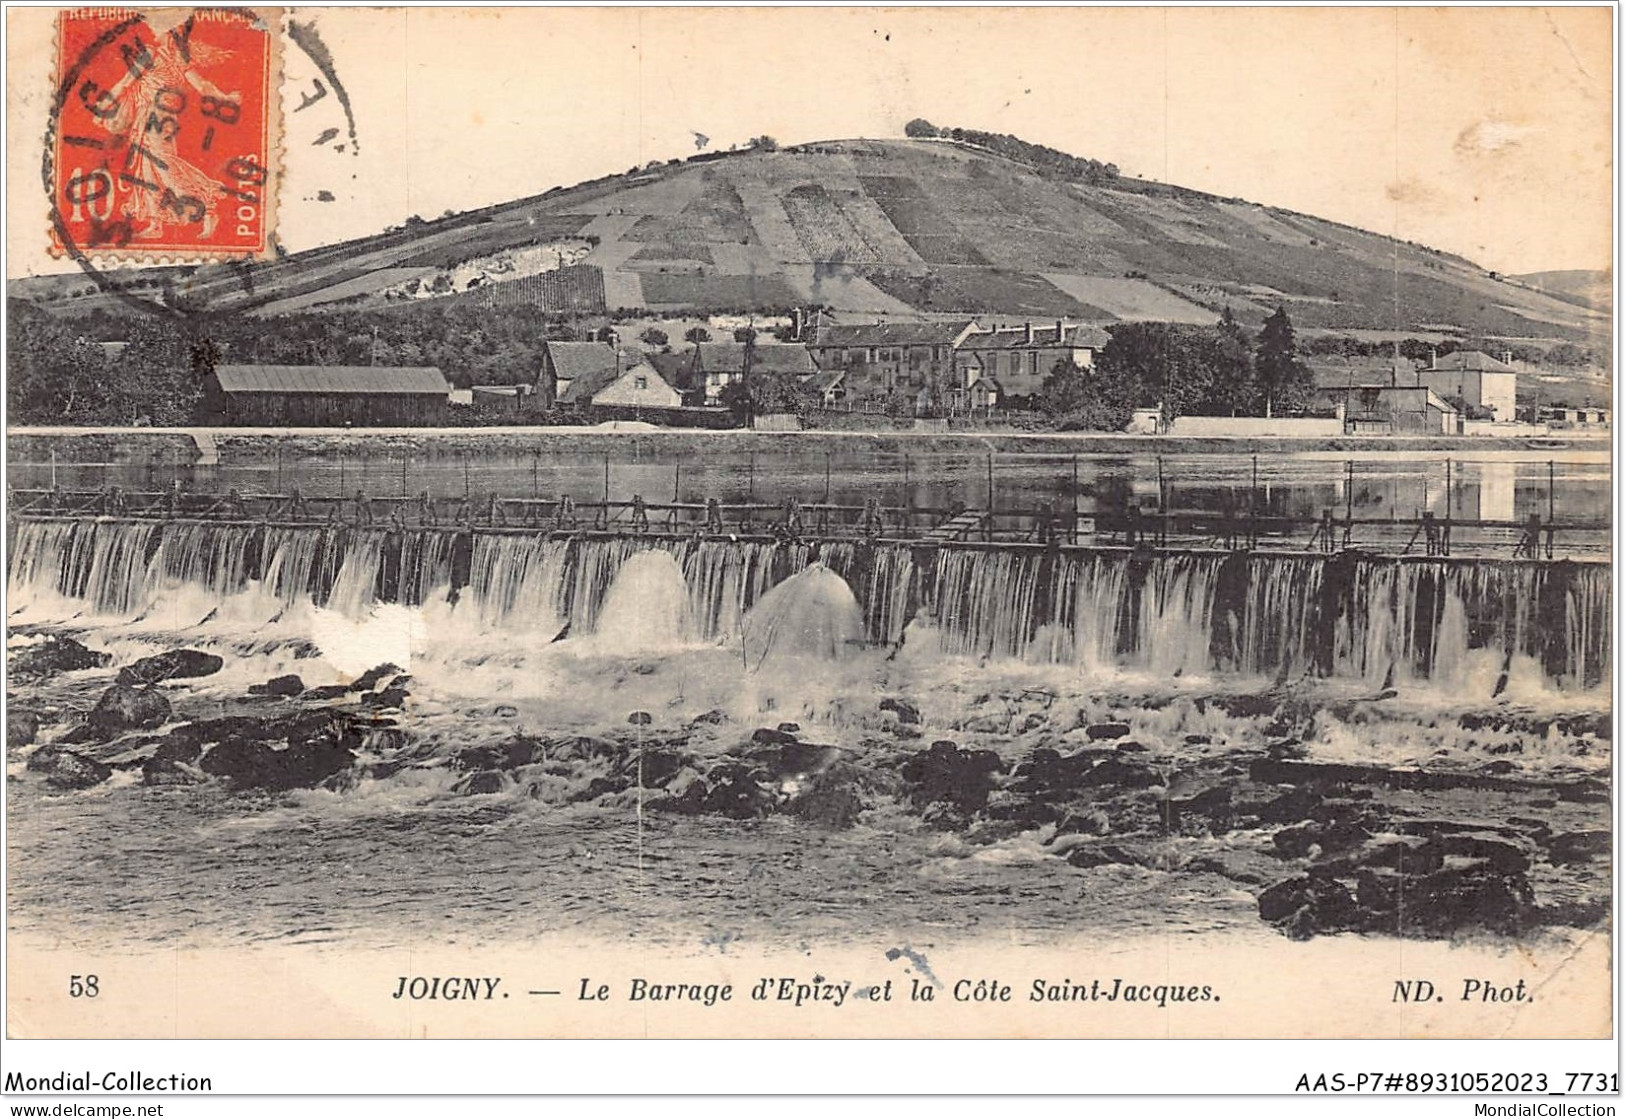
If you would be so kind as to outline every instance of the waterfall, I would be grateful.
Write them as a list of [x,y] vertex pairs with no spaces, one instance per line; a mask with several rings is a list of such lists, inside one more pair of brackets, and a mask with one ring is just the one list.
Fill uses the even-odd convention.
[[1473,686],[1514,666],[1549,685],[1580,690],[1607,682],[1612,664],[1612,568],[1607,564],[1409,557],[975,547],[619,536],[613,537],[335,526],[306,528],[88,519],[13,521],[7,571],[11,602],[33,621],[80,615],[131,620],[180,595],[175,618],[191,626],[233,595],[258,595],[265,618],[302,601],[357,619],[384,602],[411,608],[441,601],[478,633],[594,633],[616,579],[632,557],[658,553],[664,589],[684,588],[687,634],[700,641],[738,643],[749,614],[774,588],[815,564],[850,587],[866,644],[894,646],[916,615],[932,620],[925,631],[941,655],[1075,666],[1085,676],[1129,668],[1159,675],[1228,673],[1269,678],[1312,676]]
[[693,629],[690,619],[688,588],[682,570],[673,554],[659,549],[650,549],[630,555],[621,565],[603,601],[595,632],[598,647],[604,651],[627,654],[676,648],[691,638]]

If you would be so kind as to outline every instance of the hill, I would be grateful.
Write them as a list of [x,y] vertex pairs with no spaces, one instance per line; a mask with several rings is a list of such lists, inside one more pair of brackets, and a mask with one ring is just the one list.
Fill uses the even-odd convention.
[[1610,269],[1598,270],[1563,270],[1532,273],[1508,277],[1513,281],[1562,299],[1568,299],[1599,310],[1606,310],[1612,306],[1612,274]]
[[[648,167],[476,211],[425,221],[255,266],[203,267],[176,285],[191,306],[273,315],[325,307],[380,308],[442,299],[553,312],[665,313],[770,310],[818,304],[859,317],[970,314],[985,318],[1213,321],[1224,306],[1254,324],[1283,303],[1299,328],[1445,332],[1504,338],[1594,339],[1607,331],[1607,315],[1582,301],[1500,279],[1462,258],[1308,215],[1109,174],[1079,180],[1048,165],[955,140],[829,141],[787,149],[708,154]],[[57,309],[87,309],[107,302],[72,282],[12,281],[11,293]]]

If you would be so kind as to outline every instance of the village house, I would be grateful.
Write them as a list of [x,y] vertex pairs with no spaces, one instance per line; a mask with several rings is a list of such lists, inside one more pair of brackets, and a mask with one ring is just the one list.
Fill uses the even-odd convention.
[[997,328],[970,335],[959,344],[954,354],[956,407],[976,410],[1030,400],[1042,394],[1043,382],[1060,362],[1067,361],[1084,369],[1092,369],[1096,355],[1109,342],[1109,336],[1101,327],[1090,324],[1070,324],[1058,319],[1053,326],[1034,327],[1030,321],[1016,328]]
[[807,347],[819,371],[825,374],[841,371],[845,374],[841,384],[846,402],[874,405],[905,399],[914,413],[921,414],[949,408],[956,384],[953,352],[978,329],[972,319],[928,322],[898,322],[819,326]]
[[603,386],[591,396],[590,404],[595,409],[632,410],[636,411],[677,409],[683,405],[680,393],[662,377],[659,371],[648,361],[639,360]]
[[1313,406],[1318,410],[1335,412],[1342,420],[1347,434],[1460,434],[1462,418],[1456,408],[1425,385],[1401,383],[1412,374],[1392,368],[1379,369],[1358,365],[1330,365],[1317,363],[1310,366],[1316,382]]
[[1516,372],[1507,360],[1500,360],[1478,351],[1458,351],[1442,357],[1433,356],[1427,365],[1415,370],[1413,384],[1425,386],[1443,398],[1457,403],[1470,418],[1491,420],[1498,423],[1510,423],[1516,419]]
[[820,371],[806,347],[797,344],[765,343],[758,340],[749,346],[740,342],[702,342],[695,345],[687,381],[682,382],[694,403],[712,405],[719,404],[722,391],[727,385],[745,380],[747,361],[751,375],[781,375],[803,380]]
[[536,384],[536,403],[543,408],[551,407],[556,403],[576,403],[581,394],[576,392],[568,401],[564,399],[574,382],[581,380],[591,382],[592,388],[586,392],[585,400],[590,401],[591,395],[613,379],[619,368],[618,348],[613,342],[581,342],[549,340],[543,344],[541,365]]
[[205,379],[201,409],[205,422],[233,425],[290,427],[421,426],[444,423],[448,411],[450,386],[440,369],[432,367],[252,365],[218,365]]

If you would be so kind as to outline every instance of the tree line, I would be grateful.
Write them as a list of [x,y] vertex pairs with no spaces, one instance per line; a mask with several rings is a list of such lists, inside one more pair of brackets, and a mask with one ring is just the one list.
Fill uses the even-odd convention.
[[1025,141],[1011,134],[1001,134],[956,127],[938,127],[923,118],[917,118],[905,124],[905,135],[912,138],[943,138],[974,145],[1024,164],[1044,176],[1096,184],[1112,181],[1119,177],[1119,168],[1115,164],[1072,155],[1046,146]]
[[1107,327],[1110,338],[1090,370],[1062,360],[1044,380],[1038,405],[1064,429],[1123,430],[1135,409],[1158,408],[1164,421],[1183,415],[1272,416],[1299,413],[1309,406],[1315,389],[1311,372],[1299,358],[1295,332],[1284,308],[1277,308],[1255,337],[1226,308],[1216,327],[1156,322],[1127,322]]

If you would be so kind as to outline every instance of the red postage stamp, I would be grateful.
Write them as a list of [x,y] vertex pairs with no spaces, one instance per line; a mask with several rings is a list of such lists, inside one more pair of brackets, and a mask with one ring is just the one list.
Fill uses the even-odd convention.
[[62,12],[57,26],[57,85],[47,157],[54,249],[60,254],[82,257],[111,254],[136,259],[256,258],[268,254],[273,226],[278,102],[276,85],[279,12],[265,9],[159,9],[83,8]]

